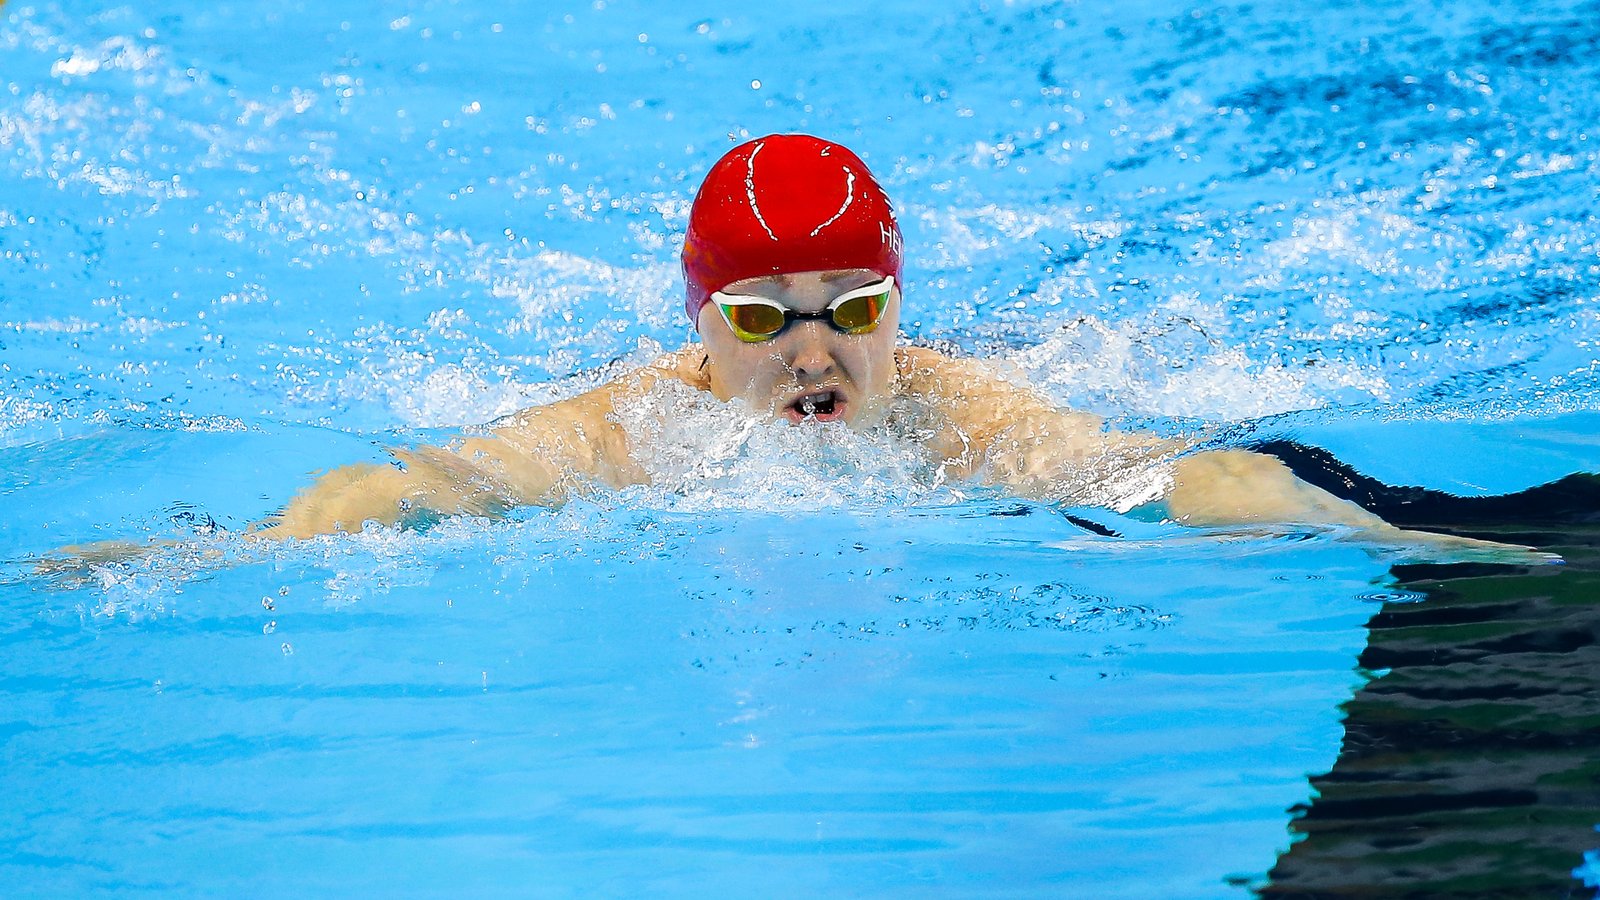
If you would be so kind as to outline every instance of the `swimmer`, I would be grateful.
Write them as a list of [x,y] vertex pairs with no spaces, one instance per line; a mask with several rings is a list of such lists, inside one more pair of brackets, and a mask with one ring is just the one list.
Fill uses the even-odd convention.
[[1187,441],[1109,429],[1096,415],[1059,408],[1036,391],[1004,379],[989,365],[898,342],[904,284],[901,233],[887,195],[861,160],[844,146],[806,135],[772,135],[737,146],[714,164],[694,200],[682,255],[687,314],[701,340],[579,396],[515,413],[448,447],[428,447],[394,452],[398,465],[355,465],[334,470],[309,487],[252,535],[262,538],[294,538],[361,529],[368,523],[404,526],[447,514],[492,515],[523,504],[556,505],[591,484],[617,488],[648,482],[645,454],[619,421],[618,412],[675,382],[803,429],[827,423],[913,435],[947,479],[992,485],[1036,501],[1142,509],[1188,525],[1286,524],[1343,527],[1372,542],[1450,550],[1512,550],[1504,545],[1396,528],[1370,512],[1295,477],[1279,459],[1242,449],[1198,449]]

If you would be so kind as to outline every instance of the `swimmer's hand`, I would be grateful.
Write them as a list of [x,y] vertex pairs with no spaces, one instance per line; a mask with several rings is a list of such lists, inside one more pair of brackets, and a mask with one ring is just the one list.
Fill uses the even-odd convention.
[[53,578],[74,575],[85,575],[97,565],[113,565],[146,556],[155,546],[134,541],[98,541],[90,544],[70,544],[34,559],[34,574]]
[[124,564],[142,559],[171,545],[171,541],[156,541],[138,542],[122,540],[111,540],[63,546],[45,556],[32,559],[35,574],[49,577],[75,579],[87,578],[95,568]]
[[1559,565],[1565,562],[1561,556],[1529,546],[1496,542],[1447,534],[1404,529],[1385,523],[1379,526],[1362,528],[1350,533],[1346,539],[1366,543],[1397,555],[1401,561],[1420,563],[1476,562],[1509,565]]

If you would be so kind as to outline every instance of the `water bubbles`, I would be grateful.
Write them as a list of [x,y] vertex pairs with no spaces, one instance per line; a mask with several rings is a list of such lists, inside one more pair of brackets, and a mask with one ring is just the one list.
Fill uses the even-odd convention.
[[1037,345],[1007,354],[1029,380],[1066,404],[1112,415],[1149,415],[1225,421],[1251,418],[1320,406],[1330,397],[1351,400],[1388,397],[1389,387],[1383,375],[1354,363],[1329,359],[1316,366],[1296,365],[1280,358],[1253,359],[1246,350],[1211,337],[1208,324],[1225,322],[1227,315],[1219,309],[1208,310],[1194,298],[1173,298],[1165,309],[1135,318],[1116,320],[1086,315],[1057,329]]
[[1419,603],[1429,598],[1426,594],[1394,588],[1369,591],[1360,594],[1359,599],[1374,603]]
[[76,54],[70,58],[58,60],[51,68],[51,75],[55,77],[84,75],[99,71],[101,64],[100,60]]
[[290,656],[294,655],[295,651],[294,647],[288,642],[283,642],[280,647],[280,651],[283,656]]
[[821,506],[901,504],[930,496],[942,486],[942,478],[919,445],[887,429],[856,431],[832,422],[798,427],[754,413],[740,402],[722,403],[708,394],[674,381],[660,384],[655,392],[617,409],[618,422],[629,434],[630,445],[642,450],[636,461],[650,477],[652,502],[685,509],[722,508],[811,509]]

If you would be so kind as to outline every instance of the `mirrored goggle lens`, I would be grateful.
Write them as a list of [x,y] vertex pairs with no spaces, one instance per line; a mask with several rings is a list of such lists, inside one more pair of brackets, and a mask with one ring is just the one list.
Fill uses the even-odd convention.
[[762,304],[741,304],[737,305],[719,304],[731,328],[737,337],[746,342],[752,342],[770,339],[784,328],[786,319],[782,309]]
[[840,329],[852,334],[862,334],[875,329],[883,315],[889,301],[889,291],[878,294],[854,297],[839,304],[832,312],[833,323]]

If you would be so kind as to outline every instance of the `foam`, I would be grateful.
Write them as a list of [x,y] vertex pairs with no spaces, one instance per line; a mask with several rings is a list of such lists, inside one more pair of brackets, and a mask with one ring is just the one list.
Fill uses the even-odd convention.
[[378,405],[411,428],[456,427],[481,424],[530,405],[555,399],[549,385],[523,382],[507,378],[474,355],[459,363],[437,363],[432,353],[395,335],[386,335],[380,340],[363,340],[363,352],[351,371],[329,384],[304,387],[293,392],[297,399],[316,405],[333,399]]
[[667,264],[614,265],[576,254],[539,250],[530,255],[472,247],[469,240],[456,236],[462,253],[450,266],[466,281],[487,286],[489,295],[505,306],[488,305],[470,313],[464,308],[441,307],[428,315],[425,329],[370,325],[345,342],[339,353],[354,361],[340,378],[295,386],[290,391],[299,400],[319,404],[333,399],[381,405],[408,426],[424,428],[481,424],[531,405],[566,398],[594,386],[617,370],[647,365],[663,352],[658,340],[638,334],[640,324],[668,334],[682,326],[664,298],[674,282],[674,267]]
[[1064,207],[1035,209],[990,203],[976,206],[908,207],[908,216],[916,218],[925,229],[938,237],[918,252],[918,266],[948,270],[974,266],[999,249],[1048,238],[1067,238],[1078,247],[1094,247],[1119,237],[1127,231],[1127,224],[1110,218],[1082,216],[1079,210]]
[[739,401],[723,403],[707,393],[677,382],[662,382],[659,391],[617,411],[617,418],[637,450],[636,461],[650,477],[650,488],[636,492],[640,500],[660,508],[682,511],[717,509],[808,510],[823,508],[879,508],[948,500],[960,494],[950,487],[919,445],[888,428],[855,431],[840,423],[814,423],[798,427],[757,414]]
[[1380,370],[1339,359],[1293,364],[1274,354],[1255,360],[1241,347],[1225,343],[1212,334],[1227,328],[1221,305],[1203,303],[1194,295],[1178,295],[1142,315],[1114,321],[1087,314],[1065,324],[1033,347],[1006,352],[1003,357],[1020,368],[1030,382],[1063,404],[1112,416],[1154,416],[1230,422],[1325,406],[1332,401],[1389,400],[1393,390]]
[[[787,511],[830,509],[876,511],[963,502],[1001,489],[985,486],[1001,480],[985,466],[972,479],[954,482],[921,440],[919,422],[909,410],[895,410],[883,425],[857,431],[841,423],[810,423],[798,426],[754,412],[740,400],[723,403],[703,391],[669,380],[657,392],[619,409],[615,418],[628,434],[638,464],[649,478],[649,487],[630,492],[630,501],[677,512],[724,509]],[[1108,508],[1123,512],[1163,496],[1170,487],[1170,457],[1143,459],[1074,460],[1074,469],[1051,478],[1053,495],[1061,502]]]
[[38,401],[24,397],[0,394],[0,438],[43,422],[56,421],[61,414],[57,404]]
[[[1247,286],[1277,286],[1285,283],[1284,273],[1296,273],[1291,280],[1300,280],[1317,263],[1342,268],[1352,265],[1365,272],[1384,275],[1406,270],[1416,288],[1427,291],[1440,289],[1450,262],[1445,254],[1436,251],[1426,265],[1405,266],[1402,253],[1414,253],[1419,246],[1441,249],[1447,244],[1409,218],[1384,211],[1375,205],[1378,198],[1369,197],[1363,205],[1349,204],[1328,214],[1318,211],[1297,215],[1288,235],[1268,241],[1261,248],[1257,274],[1246,282]],[[1376,224],[1377,240],[1369,233]]]
[[567,252],[545,250],[525,259],[509,254],[493,260],[488,278],[492,296],[514,302],[519,314],[507,324],[510,334],[523,333],[558,344],[587,335],[613,321],[610,316],[575,329],[565,327],[582,315],[603,311],[615,315],[615,321],[629,327],[640,322],[660,329],[676,323],[672,304],[665,301],[676,276],[676,265],[664,262],[621,267]]
[[[465,334],[460,339],[466,346],[459,362],[439,362],[433,349],[438,343],[438,324],[428,331],[386,329],[369,332],[345,348],[358,356],[348,373],[321,386],[306,385],[292,390],[297,398],[317,405],[333,400],[378,404],[409,427],[422,429],[482,425],[525,408],[569,398],[601,384],[619,372],[642,367],[662,355],[662,346],[647,338],[638,338],[609,364],[595,368],[579,368],[576,360],[569,360],[573,374],[544,381],[517,379],[521,367],[500,361],[496,350]],[[539,360],[547,367],[566,368],[553,353]]]
[[125,401],[113,409],[85,409],[78,403],[71,401],[42,401],[16,396],[0,396],[0,448],[30,441],[62,439],[70,435],[109,427],[199,433],[228,433],[249,431],[252,427],[240,418],[223,414],[194,414],[185,410],[157,407],[135,401]]

